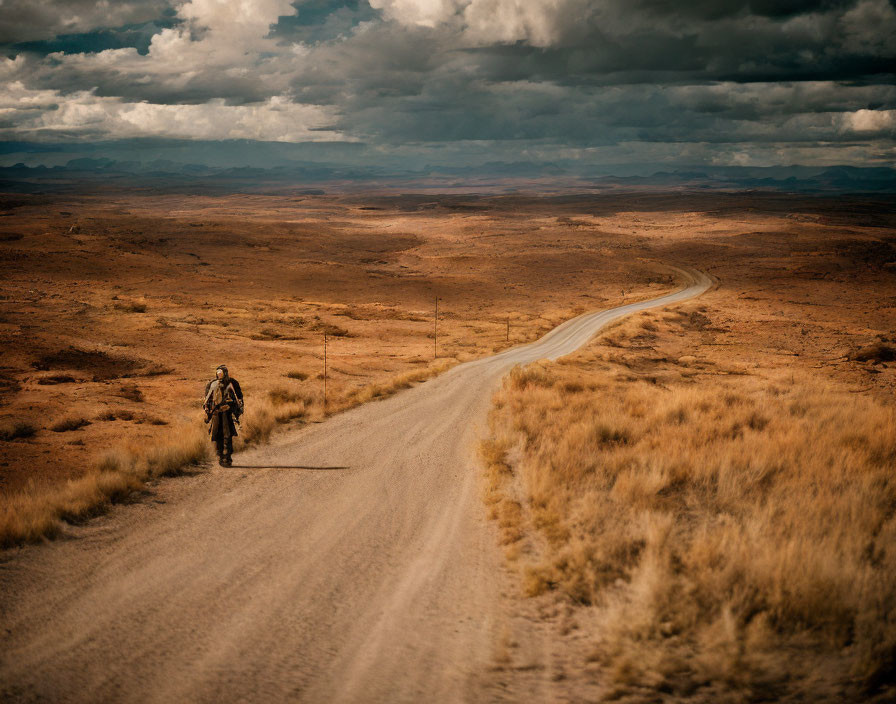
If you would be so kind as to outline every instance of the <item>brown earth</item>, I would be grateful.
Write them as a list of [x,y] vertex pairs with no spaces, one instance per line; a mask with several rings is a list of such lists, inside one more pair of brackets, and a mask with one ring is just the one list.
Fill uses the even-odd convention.
[[[196,417],[201,390],[217,364],[226,362],[245,390],[249,403],[281,388],[305,398],[310,420],[322,417],[323,332],[329,332],[329,401],[332,408],[353,389],[425,367],[433,360],[434,297],[440,297],[438,358],[464,360],[533,338],[574,314],[622,301],[622,294],[645,298],[672,282],[668,268],[636,258],[649,252],[628,232],[571,223],[561,214],[526,211],[497,202],[395,198],[372,205],[328,197],[295,198],[248,196],[223,198],[134,196],[127,199],[7,197],[0,223],[2,361],[0,365],[0,426],[23,421],[34,427],[35,435],[6,443],[0,468],[0,495],[49,487],[89,471],[98,452],[124,440],[145,444],[164,441],[168,425]],[[52,432],[51,425],[70,418],[90,421],[75,431]]]
[[[97,446],[121,437],[120,421],[102,421],[60,434],[42,429],[68,405],[176,414],[194,402],[197,388],[223,352],[252,395],[288,382],[282,374],[319,365],[318,332],[296,324],[299,340],[257,339],[264,324],[284,331],[293,321],[261,322],[268,312],[342,326],[356,337],[345,337],[335,393],[418,366],[432,355],[427,305],[436,290],[444,299],[445,353],[468,359],[503,347],[508,310],[519,343],[578,311],[606,308],[626,295],[647,298],[673,287],[671,264],[700,267],[720,280],[711,295],[711,317],[689,309],[674,353],[700,370],[700,345],[713,346],[713,363],[728,368],[796,366],[884,404],[892,403],[895,370],[887,357],[896,321],[893,205],[854,199],[839,202],[753,195],[637,196],[611,198],[367,199],[307,198],[300,213],[292,199],[251,197],[171,200],[77,201],[106,226],[90,254],[64,249],[71,225],[51,234],[47,202],[19,205],[1,223],[22,239],[4,238],[7,343],[5,417],[27,416],[39,428],[34,436],[4,442],[7,490],[87,472],[89,461],[53,471],[73,448],[56,438],[79,434]],[[236,456],[242,471],[216,470],[156,484],[148,499],[68,532],[77,539],[7,552],[1,588],[8,639],[5,695],[23,699],[39,691],[63,701],[92,693],[130,700],[147,691],[208,700],[253,685],[270,698],[412,700],[432,691],[441,700],[550,698],[577,701],[608,695],[597,665],[578,656],[587,649],[588,629],[563,592],[524,599],[516,575],[502,571],[497,537],[476,494],[472,453],[495,382],[475,376],[492,362],[467,365],[396,397],[281,436],[277,445]],[[166,257],[133,239],[139,220],[177,233]],[[358,248],[398,237],[373,267]],[[227,278],[256,281],[253,296],[221,286]],[[55,588],[46,575],[72,573],[71,587]],[[109,653],[128,652],[125,669],[108,666]],[[38,384],[39,377],[72,376],[80,381]],[[149,441],[164,427],[133,427]],[[166,364],[175,372],[127,377]],[[201,250],[205,269],[181,252]],[[59,212],[75,212],[76,204],[51,204]],[[71,330],[75,311],[83,311],[79,331]],[[301,468],[350,467],[320,473]],[[199,655],[184,662],[181,646]],[[98,617],[95,604],[115,604]]]

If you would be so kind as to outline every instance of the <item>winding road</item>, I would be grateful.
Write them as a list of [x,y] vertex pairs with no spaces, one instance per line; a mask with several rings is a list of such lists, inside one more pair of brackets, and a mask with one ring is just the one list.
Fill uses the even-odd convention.
[[[95,702],[306,702],[484,701],[510,697],[491,665],[514,616],[513,587],[481,500],[475,446],[483,431],[492,393],[511,366],[566,355],[588,341],[605,324],[627,314],[696,297],[712,284],[701,272],[680,270],[692,283],[676,293],[570,319],[535,343],[462,365],[416,387],[285,435],[275,444],[235,455],[235,466],[161,482],[150,497],[75,529],[75,537],[4,553],[0,559],[0,701]],[[552,698],[546,670],[533,676],[528,698]],[[536,662],[546,652],[534,632],[526,647]]]

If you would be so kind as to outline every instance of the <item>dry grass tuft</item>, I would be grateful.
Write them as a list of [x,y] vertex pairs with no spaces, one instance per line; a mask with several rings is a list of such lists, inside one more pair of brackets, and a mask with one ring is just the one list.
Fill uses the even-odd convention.
[[896,347],[881,341],[877,341],[859,348],[849,355],[850,359],[857,361],[884,362],[889,362],[896,361]]
[[370,401],[388,397],[402,390],[433,377],[449,369],[457,364],[457,359],[447,360],[443,359],[433,363],[428,367],[408,372],[394,377],[384,382],[370,384],[351,391],[342,398],[337,398],[332,404],[328,405],[327,413],[332,413],[342,411]]
[[31,437],[37,432],[37,428],[30,423],[25,421],[19,420],[20,421],[8,422],[0,427],[0,440],[5,441],[10,441],[18,439]]
[[242,415],[237,443],[235,446],[237,450],[242,446],[260,444],[268,441],[277,424],[274,404],[269,399],[262,399],[255,403],[247,404],[247,411]]
[[320,334],[325,334],[331,337],[352,337],[353,335],[346,329],[331,323],[320,321],[311,327],[312,330]]
[[65,374],[55,374],[40,378],[36,381],[40,385],[55,385],[69,383],[73,383],[77,381],[73,376]]
[[88,419],[81,417],[68,417],[59,420],[50,425],[50,430],[57,432],[65,432],[77,430],[91,424]]
[[144,402],[144,397],[143,393],[136,384],[126,384],[121,386],[117,394],[118,396],[136,402]]
[[271,402],[277,405],[302,401],[304,401],[304,396],[300,393],[292,389],[288,389],[284,387],[278,387],[268,391],[268,397]]
[[[710,376],[697,385],[686,376],[665,372],[663,386],[627,373],[611,383],[599,357],[584,354],[560,364],[538,363],[514,370],[505,381],[490,418],[492,436],[481,447],[487,470],[486,503],[501,529],[503,542],[518,544],[525,592],[534,595],[553,590],[594,611],[593,658],[604,666],[619,695],[698,697],[710,701],[740,701],[794,697],[854,699],[896,692],[896,479],[896,410],[811,377]],[[707,321],[687,315],[685,325],[706,330]],[[611,333],[615,344],[629,335],[621,327]]]
[[48,491],[45,487],[29,487],[10,496],[0,511],[0,546],[6,547],[53,537],[61,531],[64,523],[77,523],[104,512],[113,504],[125,501],[145,486],[146,482],[159,477],[176,475],[206,459],[208,442],[203,428],[194,425],[176,429],[166,441],[148,449],[136,446],[116,448],[103,453],[97,460],[92,471],[85,476]]
[[119,301],[114,304],[114,308],[120,311],[134,313],[145,313],[147,310],[147,306],[145,303],[136,301]]

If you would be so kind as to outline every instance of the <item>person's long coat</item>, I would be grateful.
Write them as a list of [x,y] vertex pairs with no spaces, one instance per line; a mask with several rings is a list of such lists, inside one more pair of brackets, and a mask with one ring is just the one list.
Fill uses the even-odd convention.
[[[242,394],[239,384],[235,379],[228,377],[220,380],[214,379],[206,384],[205,397],[205,410],[210,410],[227,398],[228,405],[232,408],[237,405],[242,398]],[[209,422],[209,431],[210,437],[214,442],[221,438],[233,437],[238,435],[232,409],[222,412],[215,412]]]

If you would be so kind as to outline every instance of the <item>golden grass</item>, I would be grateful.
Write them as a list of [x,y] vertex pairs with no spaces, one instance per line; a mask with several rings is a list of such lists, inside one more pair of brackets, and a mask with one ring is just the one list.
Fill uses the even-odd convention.
[[[532,595],[556,589],[593,615],[593,659],[603,665],[614,686],[614,695],[654,700],[662,693],[722,702],[799,697],[830,699],[893,695],[896,676],[896,413],[893,408],[812,377],[790,372],[777,376],[702,376],[699,386],[688,376],[687,363],[633,376],[628,371],[658,353],[649,347],[622,366],[607,364],[605,356],[590,351],[556,364],[538,363],[514,370],[497,395],[490,419],[491,436],[481,447],[487,471],[486,500],[523,575],[523,588]],[[632,339],[637,323],[610,332],[614,343]],[[672,324],[666,320],[639,327],[647,331]]]
[[4,503],[0,512],[0,546],[6,547],[56,536],[61,530],[63,521],[73,523],[101,514],[113,504],[122,502],[143,488],[148,481],[164,476],[174,476],[206,459],[208,448],[207,434],[198,424],[179,428],[172,432],[166,442],[147,448],[134,445],[108,450],[99,457],[92,471],[84,476],[52,489],[31,486],[10,496]]
[[242,419],[235,448],[238,450],[245,446],[267,442],[277,426],[306,416],[313,401],[313,397],[281,387],[269,391],[267,395],[255,400],[250,398],[247,404],[247,409]]
[[426,367],[401,374],[382,382],[372,383],[351,391],[340,397],[335,398],[332,403],[328,403],[327,412],[329,414],[346,410],[370,401],[385,398],[446,371],[458,363],[458,359],[442,359]]

